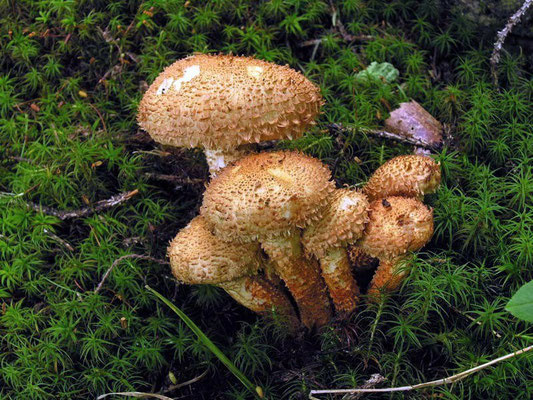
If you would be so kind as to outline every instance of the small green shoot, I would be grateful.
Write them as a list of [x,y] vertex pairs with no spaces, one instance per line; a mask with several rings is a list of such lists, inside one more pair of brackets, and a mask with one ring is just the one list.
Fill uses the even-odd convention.
[[183,321],[197,336],[200,340],[232,373],[236,377],[242,382],[244,386],[258,398],[264,398],[264,394],[262,388],[253,384],[234,364],[203,332],[184,312],[173,304],[166,298],[162,295],[147,285],[144,287],[151,292],[160,300],[179,316]]

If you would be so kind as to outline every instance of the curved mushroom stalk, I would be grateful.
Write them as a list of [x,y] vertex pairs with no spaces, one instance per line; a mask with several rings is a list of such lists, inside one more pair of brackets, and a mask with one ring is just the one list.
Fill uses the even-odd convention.
[[287,318],[287,321],[291,327],[297,327],[299,324],[297,316],[291,302],[281,289],[265,278],[259,275],[255,275],[242,278],[227,282],[223,282],[219,284],[231,297],[244,306],[257,313],[267,315],[272,312],[276,312]]
[[315,325],[319,327],[324,325],[331,319],[331,311],[326,289],[319,272],[315,265],[304,256],[300,242],[300,235],[292,233],[288,236],[282,237],[276,237],[262,241],[262,246],[264,250],[273,262],[274,270],[281,278],[285,283],[295,300],[299,308],[301,321],[306,327],[311,328]]
[[292,325],[297,326],[297,317],[289,299],[280,289],[257,274],[262,265],[262,257],[260,256],[258,243],[252,243],[242,244],[225,242],[211,233],[203,216],[197,216],[184,228],[179,232],[170,244],[168,251],[172,272],[177,279],[185,283],[194,284],[210,284],[222,287],[236,300],[253,311],[261,313],[274,309],[287,316]]
[[278,286],[282,285],[282,280],[275,270],[275,264],[270,258],[264,257],[263,262],[263,272],[267,280],[274,284]]
[[407,269],[403,268],[403,261],[408,253],[419,250],[429,241],[433,233],[433,211],[421,202],[414,198],[392,196],[387,198],[373,201],[370,205],[370,220],[366,227],[364,236],[356,245],[362,252],[379,259],[379,266],[369,287],[369,294],[372,299],[381,289],[391,291],[396,290],[407,274]]
[[360,291],[358,286],[351,272],[351,268],[347,253],[345,248],[331,248],[320,260],[320,264],[323,277],[329,290],[330,295],[337,311],[342,312],[349,313],[353,311],[358,303]]
[[382,294],[389,293],[397,290],[405,278],[408,276],[409,272],[405,257],[390,258],[392,259],[383,258],[379,260],[379,265],[368,288],[368,294],[370,301],[376,302]]
[[353,242],[360,238],[363,232],[365,225],[368,220],[368,202],[365,195],[355,190],[345,189],[336,189],[330,197],[328,204],[321,218],[317,221],[312,222],[305,230],[302,239],[306,252],[316,257],[320,262],[322,274],[337,312],[348,313],[353,312],[358,302],[359,289],[356,281],[351,272],[351,268],[346,249],[347,243]]

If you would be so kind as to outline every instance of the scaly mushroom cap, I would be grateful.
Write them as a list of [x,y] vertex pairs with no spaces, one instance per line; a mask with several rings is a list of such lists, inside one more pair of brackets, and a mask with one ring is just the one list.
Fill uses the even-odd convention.
[[368,221],[368,209],[369,203],[365,195],[357,191],[344,188],[335,190],[330,197],[330,200],[320,220],[306,228],[302,237],[302,242],[307,253],[314,254],[317,258],[322,258],[329,249],[336,247],[341,247],[360,238],[364,230],[366,222]]
[[411,251],[415,251],[423,247],[430,239],[433,233],[433,211],[417,199],[393,196],[371,202],[369,213],[370,220],[367,224],[363,237],[358,243],[358,247],[372,257],[389,258]]
[[249,57],[240,57],[228,55],[195,55],[178,61],[168,67],[158,76],[145,94],[139,106],[138,123],[157,142],[173,146],[231,149],[243,144],[272,140],[300,137],[318,114],[322,101],[318,88],[300,73],[286,66],[281,66]]
[[295,228],[304,228],[313,220],[318,219],[334,187],[329,169],[317,159],[295,152],[273,152],[248,155],[227,167],[212,181],[205,191],[201,213],[207,221],[215,234],[225,240],[247,242],[269,238],[282,235]]
[[441,181],[441,173],[439,164],[429,157],[417,155],[407,155],[396,157],[388,161],[377,169],[370,178],[368,182],[363,189],[363,192],[372,200],[389,196],[421,197],[425,194],[432,193],[436,190]]
[[254,243],[244,244],[228,243],[224,242],[210,232],[203,216],[197,216],[184,228],[180,231],[170,244],[168,251],[172,272],[179,281],[191,284],[217,284],[237,279],[246,275],[251,275],[257,272],[261,264],[258,244]]

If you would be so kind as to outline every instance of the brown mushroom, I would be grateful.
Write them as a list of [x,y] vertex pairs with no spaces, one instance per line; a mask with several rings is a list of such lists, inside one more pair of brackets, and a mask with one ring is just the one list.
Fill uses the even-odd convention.
[[195,55],[178,61],[166,68],[155,80],[143,97],[139,106],[138,123],[157,142],[168,145],[182,147],[199,147],[204,149],[211,173],[215,173],[229,163],[241,157],[244,152],[250,152],[243,145],[272,140],[298,138],[313,123],[323,101],[318,88],[300,73],[286,66],[281,66],[249,57],[240,57],[229,55]]
[[314,256],[319,260],[323,277],[329,290],[330,295],[337,311],[343,313],[349,313],[354,310],[358,302],[359,288],[352,274],[346,248],[347,243],[353,242],[359,239],[364,231],[365,225],[368,220],[368,201],[365,195],[355,190],[345,189],[338,189],[331,195],[329,203],[320,220],[311,223],[304,231],[302,238],[302,242],[306,251]]
[[392,291],[398,287],[405,277],[407,273],[406,269],[400,267],[404,257],[408,252],[419,250],[429,241],[433,233],[433,211],[417,199],[395,196],[372,201],[369,208],[369,220],[362,238],[354,245],[366,254],[379,259],[379,265],[370,284],[368,294],[374,299],[381,290]]
[[201,213],[208,222],[215,235],[225,240],[247,243],[259,241],[267,254],[273,262],[275,271],[285,283],[299,306],[302,322],[308,327],[325,324],[329,320],[331,311],[325,285],[315,264],[304,257],[300,240],[300,228],[305,228],[310,222],[319,218],[334,187],[329,169],[318,160],[295,152],[274,152],[248,155],[226,168],[212,181],[205,191]]
[[212,284],[222,288],[237,301],[246,307],[258,313],[267,314],[275,310],[289,319],[292,325],[296,322],[297,318],[289,299],[280,288],[257,273],[262,266],[258,243],[241,244],[224,242],[210,232],[203,216],[197,216],[184,228],[177,235],[170,244],[168,251],[173,275],[180,281],[190,284]]
[[389,196],[400,196],[415,197],[422,199],[424,195],[435,192],[441,181],[441,177],[440,166],[430,157],[418,155],[406,155],[396,157],[388,161],[381,166],[373,173],[368,182],[364,187],[363,191],[368,197],[370,201]]

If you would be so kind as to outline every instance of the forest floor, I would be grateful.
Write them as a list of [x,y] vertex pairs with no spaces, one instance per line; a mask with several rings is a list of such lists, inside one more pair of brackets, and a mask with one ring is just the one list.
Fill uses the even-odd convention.
[[[140,1],[0,0],[0,399],[89,399],[110,392],[149,392],[182,399],[241,399],[253,397],[179,318],[144,287],[147,283],[182,309],[268,398],[304,399],[311,389],[358,387],[376,373],[385,378],[385,386],[407,385],[440,378],[464,370],[531,344],[532,328],[505,311],[504,306],[519,287],[533,278],[533,77],[531,53],[522,51],[517,36],[506,41],[498,69],[498,85],[494,84],[489,61],[497,31],[505,25],[483,27],[452,2],[423,1],[219,0],[213,2],[156,0]],[[426,200],[434,208],[435,233],[431,242],[412,258],[413,271],[400,290],[378,304],[363,304],[348,321],[334,322],[319,332],[292,338],[279,326],[244,309],[216,287],[177,285],[167,265],[152,261],[164,259],[169,240],[197,214],[208,173],[201,151],[160,148],[137,126],[136,111],[144,91],[166,65],[195,52],[251,55],[298,69],[321,88],[325,103],[318,125],[296,141],[277,143],[277,148],[300,150],[331,165],[337,185],[360,186],[377,167],[396,155],[411,153],[413,147],[364,134],[379,127],[399,103],[414,99],[444,124],[449,140],[434,156],[441,164],[443,180],[440,190]],[[409,393],[409,399],[529,399],[533,397],[533,356],[523,355],[482,371],[462,381]],[[373,62],[389,62],[400,72],[397,80],[359,79],[357,74]],[[150,258],[123,258],[96,291],[104,274],[117,258],[136,253]],[[98,202],[121,195],[126,197],[111,207]],[[403,398],[403,394],[375,394],[364,398]],[[339,123],[351,129],[333,132],[327,126]],[[182,387],[171,386],[194,379]]]

